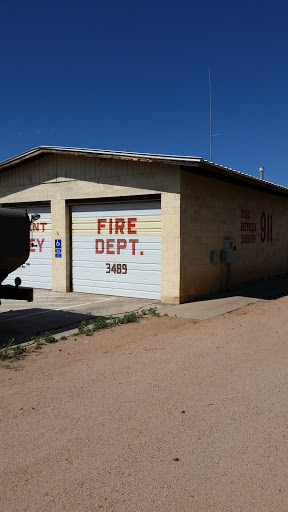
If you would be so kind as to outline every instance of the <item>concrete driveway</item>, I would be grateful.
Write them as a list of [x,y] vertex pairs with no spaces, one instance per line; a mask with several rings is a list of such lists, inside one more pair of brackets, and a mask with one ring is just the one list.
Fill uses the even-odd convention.
[[88,321],[92,318],[99,316],[105,316],[122,314],[144,308],[157,306],[161,303],[155,300],[99,295],[80,293],[66,293],[35,289],[34,292],[34,301],[30,303],[23,301],[3,300],[0,309],[0,346],[8,342],[11,338],[15,338],[15,343],[22,343],[31,340],[32,336],[42,334],[48,331],[54,334],[67,332],[76,328],[84,320]]

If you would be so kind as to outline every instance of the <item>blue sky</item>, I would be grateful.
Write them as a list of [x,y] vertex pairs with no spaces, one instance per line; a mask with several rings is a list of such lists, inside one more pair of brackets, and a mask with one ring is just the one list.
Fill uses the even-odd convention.
[[213,125],[213,143],[212,161],[257,176],[259,166],[265,166],[265,179],[288,187],[286,150],[288,139],[288,98],[287,33],[288,3],[284,2],[207,0],[195,1],[130,0],[78,1],[0,0],[0,53],[1,57],[0,108],[0,161],[40,145],[63,146],[199,156],[209,160],[209,91],[208,70],[210,65],[212,84]]

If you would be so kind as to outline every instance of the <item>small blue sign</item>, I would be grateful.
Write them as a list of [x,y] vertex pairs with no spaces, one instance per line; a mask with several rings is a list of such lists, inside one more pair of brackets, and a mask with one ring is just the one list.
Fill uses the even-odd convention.
[[55,250],[60,248],[61,250],[62,244],[62,240],[60,239],[55,239]]
[[61,253],[62,251],[62,249],[61,248],[57,249],[59,248],[55,248],[55,253]]
[[57,258],[61,258],[62,257],[62,253],[61,252],[59,253],[55,253],[55,257]]

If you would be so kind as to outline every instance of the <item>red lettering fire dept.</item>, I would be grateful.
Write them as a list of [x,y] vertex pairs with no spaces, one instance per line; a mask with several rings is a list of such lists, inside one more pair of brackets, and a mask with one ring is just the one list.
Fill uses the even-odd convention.
[[127,234],[137,234],[136,226],[137,218],[129,218],[125,220],[124,218],[114,218],[116,219],[108,218],[110,219],[102,218],[97,219],[97,231],[99,235],[103,229],[109,228],[109,234],[120,234],[125,235],[124,231],[127,231]]
[[[136,246],[139,242],[139,239],[128,239],[130,240],[122,239],[102,239],[98,238],[100,239],[95,239],[95,254],[104,254],[113,255],[115,254],[120,255],[122,250],[127,249],[131,251],[132,255],[136,255]],[[141,250],[140,254],[143,255],[143,253]]]

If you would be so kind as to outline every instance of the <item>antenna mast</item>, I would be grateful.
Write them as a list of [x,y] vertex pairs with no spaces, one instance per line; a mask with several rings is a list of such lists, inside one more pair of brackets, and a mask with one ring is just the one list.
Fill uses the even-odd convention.
[[210,106],[210,163],[212,160],[212,101],[211,84],[211,80],[210,65],[209,68],[209,88]]

